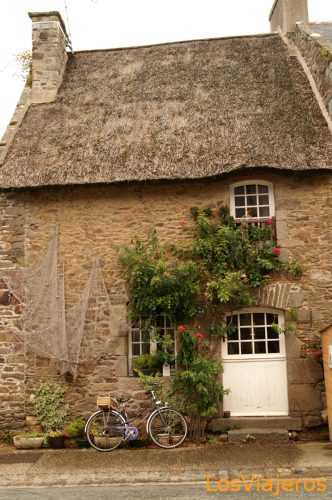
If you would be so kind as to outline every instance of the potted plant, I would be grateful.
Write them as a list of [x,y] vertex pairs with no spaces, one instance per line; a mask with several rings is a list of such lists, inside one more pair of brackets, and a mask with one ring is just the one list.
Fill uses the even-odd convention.
[[14,445],[17,449],[33,449],[42,448],[43,446],[44,438],[44,434],[43,433],[33,432],[27,432],[27,433],[15,435],[13,439]]
[[85,435],[85,425],[86,423],[82,416],[75,418],[67,427],[67,432],[68,436],[75,440],[78,447],[82,448],[89,447],[90,445]]
[[34,389],[31,394],[31,395],[25,398],[26,403],[32,407],[32,410],[36,419],[48,437],[48,442],[51,447],[64,447],[65,434],[63,428],[68,416],[68,406],[63,403],[63,398],[68,386],[52,382],[41,380]]
[[160,355],[160,351],[157,351],[151,354],[147,353],[133,357],[132,364],[133,362],[133,370],[136,375],[139,371],[147,375],[154,375],[157,373],[161,373],[163,368],[163,360]]
[[302,356],[304,357],[308,357],[312,358],[319,359],[322,357],[322,347],[320,343],[310,343],[312,344],[307,344],[302,346]]

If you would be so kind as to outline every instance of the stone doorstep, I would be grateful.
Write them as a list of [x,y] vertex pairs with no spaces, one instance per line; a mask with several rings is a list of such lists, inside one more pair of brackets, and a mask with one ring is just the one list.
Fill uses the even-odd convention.
[[214,418],[208,425],[208,430],[213,432],[224,431],[226,427],[231,427],[239,429],[245,428],[268,429],[285,429],[289,431],[299,431],[303,430],[303,423],[302,418],[282,416],[280,417],[238,417],[222,418],[224,417]]
[[287,429],[281,428],[262,429],[260,428],[246,428],[239,430],[230,430],[228,433],[228,443],[240,442],[244,442],[252,440],[255,441],[289,441],[289,434]]

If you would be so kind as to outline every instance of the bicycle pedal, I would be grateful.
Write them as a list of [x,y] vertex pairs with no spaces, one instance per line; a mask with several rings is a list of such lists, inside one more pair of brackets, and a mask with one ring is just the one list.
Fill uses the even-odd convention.
[[139,432],[137,428],[138,427],[131,426],[127,426],[125,430],[125,439],[132,440],[136,439],[138,436]]

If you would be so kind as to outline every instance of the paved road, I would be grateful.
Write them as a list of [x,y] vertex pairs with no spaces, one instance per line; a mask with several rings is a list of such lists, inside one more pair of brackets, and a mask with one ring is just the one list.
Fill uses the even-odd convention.
[[147,500],[151,499],[166,500],[174,499],[185,500],[208,499],[257,500],[269,500],[273,499],[288,500],[297,500],[305,498],[311,500],[322,500],[326,498],[331,498],[332,490],[332,482],[330,481],[325,492],[305,492],[302,490],[297,493],[285,492],[281,492],[277,495],[275,488],[273,492],[254,491],[248,492],[244,491],[236,492],[206,492],[206,484],[177,484],[167,485],[145,484],[114,486],[100,486],[92,487],[76,486],[78,487],[29,488],[11,489],[13,488],[0,489],[0,500],[48,500],[85,500],[105,500],[109,499],[116,500]]

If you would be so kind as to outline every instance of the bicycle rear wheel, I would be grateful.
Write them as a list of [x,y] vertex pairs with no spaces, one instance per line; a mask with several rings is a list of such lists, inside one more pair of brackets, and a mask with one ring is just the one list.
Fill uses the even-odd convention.
[[148,426],[148,433],[153,442],[162,448],[174,448],[182,444],[187,434],[187,425],[183,416],[175,410],[168,408],[162,408],[154,412],[150,418]]
[[118,447],[124,439],[125,435],[125,420],[120,413],[113,410],[107,410],[105,411],[101,410],[90,417],[87,424],[86,431],[86,435],[89,442],[92,447],[99,451],[111,451]]

